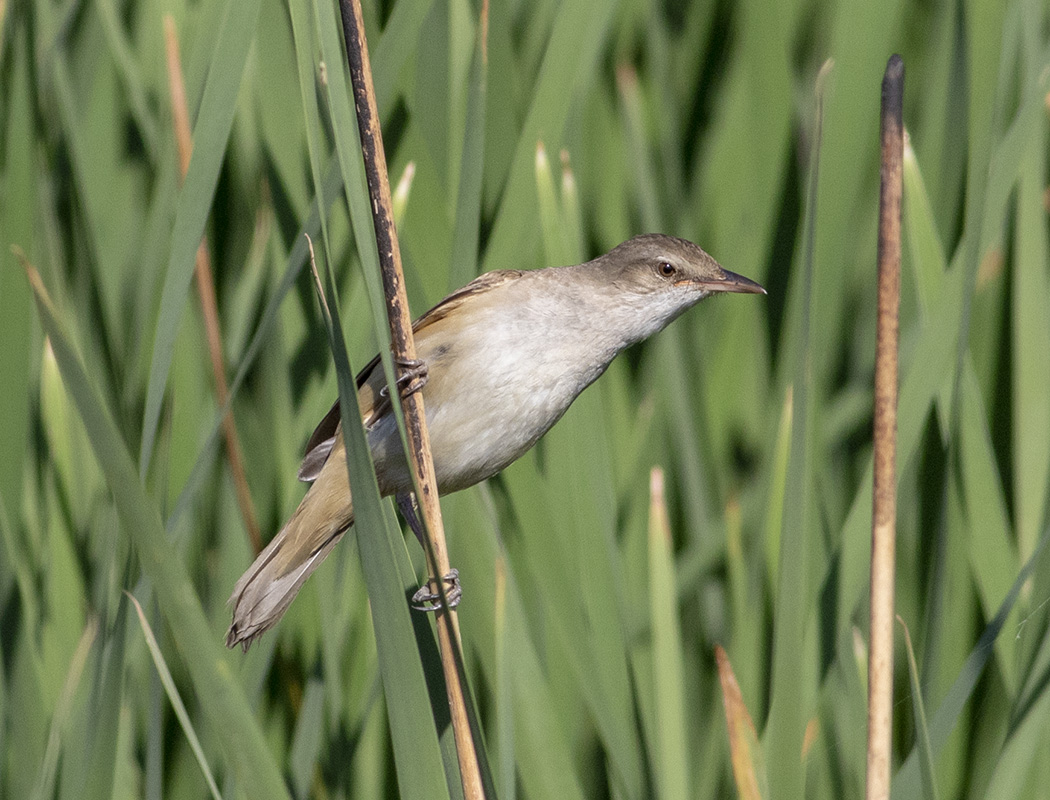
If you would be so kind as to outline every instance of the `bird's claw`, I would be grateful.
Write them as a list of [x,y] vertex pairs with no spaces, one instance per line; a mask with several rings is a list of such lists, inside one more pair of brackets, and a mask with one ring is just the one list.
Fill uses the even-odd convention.
[[[395,357],[395,363],[401,371],[396,381],[401,399],[405,399],[410,395],[421,390],[426,385],[428,378],[428,366],[422,359],[403,359]],[[386,385],[380,388],[380,397],[389,398],[389,390]]]
[[[411,601],[411,607],[419,611],[430,612],[438,611],[443,608],[441,593],[434,584],[435,580],[430,579],[414,594]],[[449,608],[453,609],[457,607],[462,597],[462,587],[460,582],[458,569],[453,568],[441,579],[447,586],[445,593]]]

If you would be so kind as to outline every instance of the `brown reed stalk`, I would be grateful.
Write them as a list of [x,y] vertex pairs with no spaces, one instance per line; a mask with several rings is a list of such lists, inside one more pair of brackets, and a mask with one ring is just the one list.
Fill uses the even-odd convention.
[[[431,580],[441,594],[442,604],[436,615],[439,646],[457,751],[464,796],[468,800],[479,800],[485,796],[466,703],[461,647],[456,612],[448,607],[443,576],[450,572],[450,567],[428,434],[426,428],[423,395],[415,391],[402,400],[409,447],[409,461],[414,475],[420,513],[426,533],[425,548]],[[417,359],[397,237],[393,219],[389,181],[375,97],[360,0],[339,0],[368,186],[393,348],[395,359],[402,363]]]
[[868,741],[865,797],[869,800],[886,800],[890,792],[891,737],[892,717],[896,491],[896,447],[897,421],[903,132],[902,111],[904,68],[902,59],[896,53],[888,61],[882,85],[881,134],[881,174],[877,266],[878,271],[874,425],[874,476],[871,571],[870,578],[870,636],[868,670]]

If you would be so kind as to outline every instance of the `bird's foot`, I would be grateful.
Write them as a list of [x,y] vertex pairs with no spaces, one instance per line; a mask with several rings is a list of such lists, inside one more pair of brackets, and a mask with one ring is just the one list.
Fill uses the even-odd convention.
[[[422,359],[403,359],[395,357],[395,363],[401,371],[397,379],[397,384],[400,396],[403,400],[413,393],[420,391],[426,385],[428,378],[428,366]],[[387,385],[380,388],[380,397],[389,398],[389,391]]]
[[[411,606],[417,610],[427,612],[437,611],[443,608],[442,597],[432,578],[414,594],[411,601]],[[441,579],[446,585],[446,594],[449,609],[453,609],[457,607],[462,597],[462,587],[460,582],[458,569],[453,569]]]

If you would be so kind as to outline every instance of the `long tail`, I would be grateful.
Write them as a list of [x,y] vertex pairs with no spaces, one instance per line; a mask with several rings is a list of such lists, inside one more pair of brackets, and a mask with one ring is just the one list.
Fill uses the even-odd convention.
[[229,602],[233,611],[233,619],[225,640],[229,648],[240,644],[246,652],[253,641],[279,621],[305,581],[323,561],[353,522],[353,506],[348,486],[345,455],[341,451],[332,453],[315,481],[290,519],[237,582]]

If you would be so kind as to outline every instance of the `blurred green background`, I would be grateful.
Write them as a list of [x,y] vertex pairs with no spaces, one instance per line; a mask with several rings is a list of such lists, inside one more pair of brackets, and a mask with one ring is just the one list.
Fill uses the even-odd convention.
[[[894,797],[1050,798],[1050,553],[1044,547],[1050,474],[1050,260],[1047,219],[1050,10],[1042,0],[604,2],[402,0],[364,5],[392,182],[400,182],[400,232],[410,299],[416,315],[480,271],[583,261],[642,231],[664,231],[697,241],[726,267],[764,283],[770,296],[712,299],[614,363],[535,450],[493,481],[443,500],[453,562],[464,576],[463,643],[495,793],[501,798],[861,797],[863,788],[879,87],[888,56],[902,53],[907,74],[897,603],[916,650],[912,666],[898,635],[894,735]],[[377,349],[370,244],[352,236],[366,207],[345,84],[337,9],[323,0],[0,1],[0,798],[457,797],[458,790],[430,620],[410,619],[401,599],[423,573],[419,546],[389,536],[392,507],[375,505],[311,581],[278,627],[246,655],[221,648],[231,586],[253,557],[224,450],[193,265],[202,233],[212,256],[225,362],[253,506],[265,538],[293,511],[304,490],[294,477],[305,440],[336,395],[336,371],[304,259],[306,230],[335,278],[351,364],[362,365]],[[178,32],[196,150],[180,190],[163,35],[166,14]],[[715,646],[724,646],[755,728],[740,719],[741,770],[735,779]],[[386,557],[386,583],[365,582],[366,544]],[[664,470],[667,508],[649,497],[652,467]],[[42,277],[38,305],[12,244]],[[823,88],[823,134],[818,136],[818,82]]]

